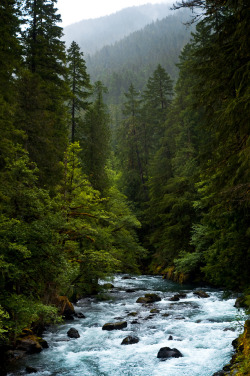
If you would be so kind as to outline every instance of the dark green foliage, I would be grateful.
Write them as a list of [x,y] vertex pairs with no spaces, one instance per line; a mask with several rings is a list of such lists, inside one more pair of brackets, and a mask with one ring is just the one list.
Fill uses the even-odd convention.
[[110,152],[110,141],[109,116],[107,108],[103,100],[103,95],[107,90],[101,82],[97,81],[94,85],[93,91],[94,93],[94,101],[88,108],[82,121],[82,125],[76,135],[77,138],[80,142],[81,150],[81,158],[83,166],[83,169],[94,188],[103,193],[107,187],[108,183],[107,175],[105,169]]
[[70,47],[67,51],[67,60],[68,66],[67,79],[69,87],[70,87],[71,95],[69,106],[71,121],[71,142],[75,142],[75,134],[80,122],[83,111],[86,110],[89,104],[88,99],[91,93],[90,92],[91,87],[90,82],[90,78],[87,73],[85,61],[83,58],[83,54],[80,49],[76,42],[73,41]]
[[95,54],[90,56],[86,56],[86,62],[90,75],[99,79],[108,87],[109,93],[107,100],[108,104],[121,103],[122,99],[123,93],[128,91],[131,81],[137,90],[142,90],[144,89],[148,79],[152,74],[159,63],[168,73],[172,79],[176,80],[178,73],[176,65],[181,50],[190,39],[190,33],[193,28],[189,29],[182,23],[189,19],[189,12],[184,12],[174,13],[161,20],[160,19],[131,34],[113,45],[107,45]]
[[60,165],[67,142],[67,135],[66,131],[67,123],[65,101],[68,96],[68,90],[64,80],[66,72],[64,44],[60,39],[62,35],[62,29],[57,25],[61,16],[56,14],[55,1],[27,0],[24,4],[24,17],[26,20],[26,26],[22,34],[22,41],[24,53],[24,68],[20,73],[17,83],[17,91],[18,99],[15,126],[19,129],[25,132],[26,136],[25,148],[29,153],[31,160],[36,162],[39,169],[39,181],[42,187],[48,187],[53,190],[57,183],[57,179],[60,173]]
[[[176,89],[177,94],[172,113],[172,135],[175,146],[171,159],[173,176],[166,175],[164,196],[158,200],[162,215],[162,232],[153,231],[152,241],[158,242],[158,257],[169,264],[173,263],[173,244],[179,254],[175,261],[178,271],[196,273],[200,269],[207,281],[230,288],[241,288],[249,284],[249,274],[250,258],[248,245],[249,241],[248,214],[249,150],[248,126],[249,110],[247,103],[249,99],[249,55],[246,43],[246,35],[249,31],[248,12],[250,6],[243,2],[231,2],[227,2],[204,5],[206,16],[198,25],[190,46],[184,52],[180,66],[180,77]],[[164,142],[172,142],[168,131]],[[179,235],[184,239],[179,245]],[[195,2],[185,2],[187,4],[199,4]],[[182,218],[178,219],[179,208]],[[183,221],[187,220],[186,225],[182,227]]]
[[[144,250],[138,243],[135,230],[140,224],[130,210],[125,197],[121,195],[109,177],[106,167],[109,154],[109,140],[108,115],[103,100],[104,86],[98,81],[95,86],[95,99],[92,105],[87,106],[86,100],[88,93],[82,90],[90,87],[85,65],[78,47],[73,45],[69,53],[69,80],[76,73],[72,95],[65,80],[66,72],[64,46],[60,39],[62,32],[57,24],[60,19],[54,7],[56,1],[26,0],[18,11],[19,1],[2,2],[0,6],[0,28],[5,40],[0,44],[1,56],[5,59],[0,66],[0,211],[0,343],[7,341],[13,344],[23,328],[58,321],[58,309],[53,305],[60,294],[79,295],[96,290],[98,280],[117,270],[136,272]],[[78,156],[80,149],[78,144],[71,144],[67,151],[68,129],[67,102],[74,97],[76,128],[75,134],[83,143],[84,137],[92,138],[92,144],[85,144],[80,164]],[[27,22],[22,31],[22,62],[20,52],[19,10],[23,10],[22,16]],[[83,164],[93,184],[101,193],[94,189],[82,171]],[[86,118],[79,120],[79,111],[86,111]],[[77,65],[70,65],[74,58],[78,59]]]

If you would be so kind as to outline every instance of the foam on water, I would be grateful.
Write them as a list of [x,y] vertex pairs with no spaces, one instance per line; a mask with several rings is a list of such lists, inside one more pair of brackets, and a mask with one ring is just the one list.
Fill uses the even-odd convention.
[[[163,280],[159,277],[143,276],[123,280],[121,276],[116,276],[113,282],[115,289],[110,292],[110,300],[103,302],[87,298],[78,302],[75,308],[77,312],[83,312],[87,319],[78,319],[50,329],[43,337],[49,342],[49,348],[37,355],[32,355],[25,360],[26,364],[39,369],[37,376],[130,376],[211,376],[228,362],[232,353],[232,340],[237,337],[239,329],[234,323],[238,312],[234,305],[235,299],[222,299],[223,292],[212,289],[205,290],[210,294],[210,298],[200,298],[194,295],[190,286],[182,287],[174,283]],[[174,358],[164,361],[157,359],[157,354],[160,348],[165,346],[176,348],[183,354],[183,358]],[[148,292],[153,292],[158,294],[162,297],[162,301],[147,305],[136,303],[137,298]],[[108,322],[112,322],[126,320],[129,324],[124,330],[103,331],[102,326]],[[122,346],[121,342],[127,335],[136,335],[140,340],[137,344]],[[76,339],[67,338],[67,332],[72,326],[80,332],[80,338]],[[188,295],[176,302],[168,301],[174,293],[183,291]],[[25,375],[24,363],[23,369],[17,373],[12,373],[8,376]],[[150,313],[151,308],[157,308],[161,312],[154,314]],[[134,289],[134,292],[126,292],[126,289]],[[136,316],[128,316],[132,312],[136,312]],[[173,335],[173,340],[169,340],[169,335]],[[138,323],[131,324],[136,319]]]

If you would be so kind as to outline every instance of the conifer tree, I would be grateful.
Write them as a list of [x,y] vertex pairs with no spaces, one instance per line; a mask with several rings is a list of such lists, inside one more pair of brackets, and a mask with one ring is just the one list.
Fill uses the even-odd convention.
[[65,101],[68,95],[68,91],[64,80],[66,71],[65,60],[64,44],[60,39],[62,35],[62,29],[57,25],[60,20],[60,15],[56,14],[55,0],[44,1],[40,0],[27,0],[24,4],[26,22],[26,26],[22,34],[22,38],[24,53],[24,68],[18,82],[18,107],[16,117],[16,126],[26,133],[26,140],[24,145],[30,156],[31,160],[35,161],[39,169],[39,181],[42,186],[54,189],[57,179],[61,172],[60,161],[62,161],[67,142],[66,113]]
[[82,53],[77,43],[73,41],[70,47],[67,51],[67,78],[68,84],[70,88],[71,94],[71,98],[69,104],[70,113],[71,117],[71,142],[75,141],[78,128],[84,112],[87,108],[89,104],[88,99],[91,93],[90,92],[91,87],[90,82],[90,78],[87,72],[86,64]]
[[110,138],[109,117],[107,107],[104,102],[103,97],[107,90],[101,82],[97,81],[94,85],[93,91],[94,99],[93,103],[89,107],[86,112],[82,126],[79,130],[79,135],[80,145],[82,150],[80,155],[83,165],[83,170],[87,175],[94,188],[103,193],[108,184],[108,179],[105,171],[105,167],[107,163],[107,160],[110,154]]

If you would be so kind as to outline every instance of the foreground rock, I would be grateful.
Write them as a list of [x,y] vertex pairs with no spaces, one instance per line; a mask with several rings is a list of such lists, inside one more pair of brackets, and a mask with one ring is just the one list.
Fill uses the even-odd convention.
[[129,337],[124,338],[121,344],[122,345],[126,345],[135,344],[139,342],[139,338],[138,337],[128,336]]
[[145,296],[143,297],[139,297],[136,302],[139,303],[152,303],[156,302],[161,301],[160,295],[159,297],[157,294],[151,293],[153,294],[145,294]]
[[47,341],[46,341],[41,338],[34,335],[28,335],[28,336],[18,339],[16,349],[17,350],[21,351],[27,354],[32,354],[41,352],[44,348],[48,348],[48,344]]
[[125,321],[120,321],[122,322],[111,323],[107,323],[103,325],[102,330],[109,330],[107,331],[116,330],[120,330],[127,327],[127,322]]
[[80,334],[79,334],[78,330],[77,330],[74,328],[70,328],[67,333],[68,337],[73,338],[80,338]]
[[72,304],[66,296],[56,296],[53,303],[58,307],[59,311],[59,312],[63,317],[66,320],[74,320],[75,311],[73,306]]
[[198,291],[195,291],[192,293],[196,295],[200,298],[208,298],[209,296],[205,291],[201,290],[196,290]]
[[164,347],[160,349],[157,355],[157,358],[166,359],[175,357],[174,358],[184,357],[183,356],[179,350],[175,348],[172,349],[168,347]]

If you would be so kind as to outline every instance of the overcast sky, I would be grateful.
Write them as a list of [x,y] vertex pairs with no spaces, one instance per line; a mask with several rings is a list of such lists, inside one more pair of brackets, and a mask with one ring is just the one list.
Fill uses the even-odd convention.
[[172,5],[174,1],[172,0],[58,0],[57,5],[60,15],[61,13],[62,22],[61,26],[66,26],[73,23],[83,20],[83,19],[96,18],[111,14],[116,12],[122,9],[132,6],[142,5],[148,3],[156,4],[157,3],[169,3]]

